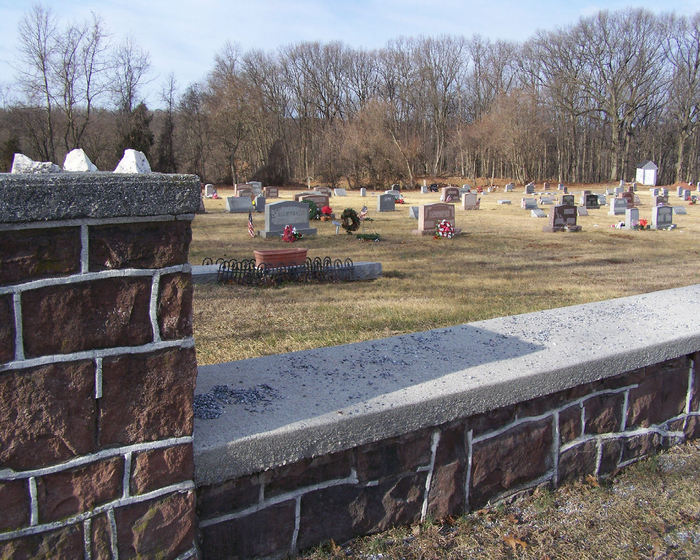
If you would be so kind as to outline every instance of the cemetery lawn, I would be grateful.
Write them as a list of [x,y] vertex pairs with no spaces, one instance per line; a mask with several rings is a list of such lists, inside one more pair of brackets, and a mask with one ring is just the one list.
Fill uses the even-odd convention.
[[[437,193],[404,192],[406,204],[397,206],[394,212],[376,213],[377,195],[369,191],[365,199],[349,190],[349,197],[332,197],[329,203],[338,217],[347,206],[359,210],[365,204],[373,221],[364,223],[360,233],[380,233],[380,242],[360,241],[328,222],[312,221],[319,235],[290,244],[277,239],[250,238],[247,229],[247,214],[229,214],[224,211],[224,200],[205,200],[208,213],[195,217],[189,262],[200,265],[203,257],[252,259],[254,249],[307,247],[310,257],[350,258],[354,261],[379,261],[384,275],[375,281],[315,285],[290,284],[275,288],[205,285],[195,285],[194,326],[198,363],[202,365],[385,337],[502,316],[608,299],[698,283],[700,268],[700,206],[690,206],[669,192],[669,203],[687,208],[687,214],[672,216],[678,228],[672,231],[628,231],[609,228],[625,216],[609,216],[607,206],[578,218],[583,232],[543,233],[542,228],[549,220],[534,218],[519,206],[523,188],[511,193],[500,192],[481,195],[481,210],[465,211],[457,203],[455,223],[464,233],[450,240],[414,235],[417,221],[408,217],[410,206],[440,201]],[[640,188],[640,218],[650,219],[650,192]],[[264,229],[264,214],[253,213],[255,229]],[[293,200],[293,192],[281,190],[279,200]],[[498,199],[511,199],[510,206],[496,204]],[[604,185],[585,187],[603,193]],[[219,195],[233,194],[220,187]],[[570,188],[577,198],[581,188]],[[552,207],[540,206],[548,213]]]
[[482,510],[454,519],[392,529],[380,534],[356,539],[342,545],[327,543],[300,556],[301,560],[338,560],[349,558],[372,560],[512,559],[622,560],[635,559],[700,559],[700,443],[690,442],[630,466],[609,481],[590,479],[564,485],[555,492],[542,488],[504,504]]

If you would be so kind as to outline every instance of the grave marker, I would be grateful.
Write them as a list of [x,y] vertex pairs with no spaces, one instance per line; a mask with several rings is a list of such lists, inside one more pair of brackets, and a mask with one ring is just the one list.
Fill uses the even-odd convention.
[[385,193],[377,196],[377,212],[390,212],[395,210],[395,203],[396,199],[394,195],[389,193]]
[[581,216],[588,216],[588,209],[584,206],[578,206],[577,209],[578,215]]
[[619,199],[620,198],[626,201],[627,207],[628,208],[634,207],[634,193],[628,192],[624,192],[619,195]]
[[675,206],[674,208],[673,206],[673,214],[680,215],[686,215],[687,213],[686,208],[684,207]]
[[554,204],[554,200],[552,197],[548,196],[541,196],[538,202],[542,205],[552,205]]
[[413,232],[425,235],[426,234],[434,234],[436,225],[443,220],[448,220],[455,229],[455,234],[458,231],[455,225],[455,206],[448,203],[435,203],[435,204],[420,205],[418,215],[418,229]]
[[204,196],[207,198],[211,198],[216,194],[216,190],[213,184],[206,184],[205,187],[205,191]]
[[608,215],[624,215],[627,208],[627,201],[622,198],[612,198],[610,201]]
[[333,194],[336,196],[347,196],[347,192],[346,189],[342,188],[337,188],[333,190]]
[[296,228],[298,232],[304,235],[315,235],[318,230],[309,227],[309,207],[305,202],[289,201],[277,201],[265,205],[265,229],[259,232],[261,237],[265,238],[272,237],[280,237],[282,234],[286,225],[290,225]]
[[531,213],[531,217],[540,218],[546,218],[547,214],[542,210],[538,208],[539,209],[534,209],[530,211]]
[[590,193],[586,194],[583,206],[584,206],[588,209],[599,209],[600,205],[598,195]]
[[669,229],[673,227],[673,208],[669,206],[652,206],[651,221],[651,229]]
[[476,193],[466,193],[462,195],[462,208],[465,210],[478,210],[480,206],[480,201]]
[[263,187],[263,195],[267,198],[278,198],[279,196],[279,188],[274,186]]
[[525,187],[525,194],[534,194],[535,192],[535,187],[534,183],[528,183]]
[[256,196],[254,201],[255,211],[259,213],[260,213],[264,212],[265,204],[266,206],[266,201],[265,197],[261,194],[261,195]]
[[548,226],[543,227],[543,231],[548,232],[554,232],[563,231],[567,229],[571,231],[579,231],[582,227],[577,225],[577,208],[573,206],[558,205],[553,207],[549,216],[550,220]]
[[226,197],[226,203],[225,201],[226,210],[231,213],[247,213],[253,210],[253,205],[251,199],[247,197],[242,197],[235,196],[231,197]]
[[521,208],[526,210],[530,210],[538,208],[537,200],[534,198],[522,198],[521,201]]
[[441,202],[457,202],[460,198],[460,189],[456,187],[443,187],[441,190],[441,196],[440,198]]
[[315,203],[319,211],[320,211],[323,206],[329,206],[329,198],[326,194],[318,193],[313,194],[306,194],[299,197],[298,200],[300,202],[311,201]]
[[575,205],[575,196],[572,194],[565,194],[561,196],[561,203],[562,205],[573,206]]
[[639,225],[639,210],[636,208],[627,208],[625,215],[625,229],[631,230],[636,228],[635,227]]
[[366,197],[367,195],[367,193],[366,188],[362,187],[360,190],[360,196],[362,197]]
[[409,217],[413,219],[418,219],[419,211],[419,207],[417,206],[410,206],[409,209]]

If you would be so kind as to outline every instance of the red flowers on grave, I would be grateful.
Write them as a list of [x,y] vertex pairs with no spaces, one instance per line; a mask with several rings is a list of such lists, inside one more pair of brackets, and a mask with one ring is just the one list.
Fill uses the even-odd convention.
[[445,238],[449,239],[454,237],[455,230],[451,223],[448,220],[444,219],[442,221],[436,224],[436,229],[434,237],[436,239]]
[[404,201],[403,197],[400,196],[396,198],[395,201],[396,204],[403,204],[405,203],[405,199]]
[[282,240],[286,242],[294,242],[302,238],[303,236],[301,233],[297,232],[296,228],[290,225],[286,225],[283,231]]
[[331,216],[332,212],[332,208],[327,205],[321,208],[321,214],[325,216]]
[[638,225],[639,225],[641,229],[645,229],[648,224],[648,221],[645,219],[639,219]]

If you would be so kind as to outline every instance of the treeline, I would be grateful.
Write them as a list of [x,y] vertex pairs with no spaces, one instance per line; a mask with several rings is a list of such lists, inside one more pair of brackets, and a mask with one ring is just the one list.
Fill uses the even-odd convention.
[[355,49],[339,43],[306,42],[283,47],[274,52],[242,51],[228,44],[216,57],[207,78],[179,92],[173,75],[162,86],[162,109],[150,111],[140,97],[149,71],[148,55],[129,42],[116,47],[108,44],[101,20],[60,28],[49,10],[36,6],[21,23],[22,72],[17,81],[25,98],[5,105],[0,116],[0,163],[7,169],[13,151],[21,151],[33,158],[58,162],[73,147],[82,147],[101,169],[113,169],[126,146],[144,150],[155,171],[196,173],[209,182],[238,182],[255,179],[271,184],[316,180],[334,184],[345,180],[352,187],[395,183],[415,185],[417,176],[510,177],[518,181],[541,180],[576,182],[631,180],[637,163],[651,158],[659,165],[662,183],[700,179],[700,17],[657,16],[645,10],[603,11],[560,30],[540,31],[522,44],[479,37],[400,38],[377,50]]

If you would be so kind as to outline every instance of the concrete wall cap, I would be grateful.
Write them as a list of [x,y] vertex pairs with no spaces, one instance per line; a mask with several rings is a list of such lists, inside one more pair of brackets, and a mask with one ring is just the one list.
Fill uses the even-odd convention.
[[640,295],[489,320],[383,339],[200,367],[195,394],[207,394],[217,385],[226,385],[240,395],[257,390],[264,398],[256,402],[223,404],[223,414],[215,420],[195,419],[195,477],[198,484],[209,484],[426,428],[517,403],[700,351],[700,330],[696,319],[700,313],[700,284]]
[[193,214],[198,210],[200,203],[200,179],[194,175],[152,173],[148,174],[114,174],[110,172],[90,173],[22,174],[0,174],[0,223],[14,223],[85,218],[106,218],[126,216],[144,216]]

